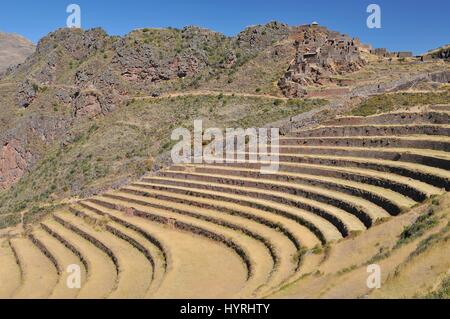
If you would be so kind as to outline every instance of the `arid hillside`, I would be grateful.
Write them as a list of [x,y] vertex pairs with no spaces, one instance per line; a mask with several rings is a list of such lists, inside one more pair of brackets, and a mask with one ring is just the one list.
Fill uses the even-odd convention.
[[35,45],[20,35],[4,33],[0,33],[0,73],[5,72],[8,68],[18,64],[22,63],[33,53],[35,49]]
[[[274,21],[266,25],[252,26],[233,37],[197,27],[135,30],[123,37],[110,36],[101,29],[59,29],[40,40],[34,53],[23,63],[0,76],[0,259],[0,298],[166,298],[291,297],[295,298],[430,297],[448,298],[448,216],[450,181],[450,64],[444,54],[422,57],[400,57],[394,54],[378,54],[359,40],[317,25],[291,26]],[[280,170],[274,174],[261,174],[259,164],[249,162],[173,165],[169,155],[172,148],[171,132],[178,127],[192,130],[195,119],[202,119],[206,127],[227,128],[280,127]],[[383,268],[383,290],[368,291],[364,277],[367,265],[378,262]],[[65,286],[68,265],[80,265],[82,288],[71,290]],[[410,282],[419,273],[422,281]],[[212,285],[215,293],[205,294]],[[248,149],[244,153],[246,159],[252,152]]]

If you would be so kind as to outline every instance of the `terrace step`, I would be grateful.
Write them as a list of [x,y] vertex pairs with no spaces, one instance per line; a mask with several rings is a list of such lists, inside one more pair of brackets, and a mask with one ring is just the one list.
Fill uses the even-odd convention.
[[[362,231],[366,229],[363,223],[356,217],[341,209],[331,205],[326,204],[288,193],[276,191],[276,187],[273,187],[270,194],[259,189],[246,186],[241,188],[238,180],[232,188],[224,188],[222,183],[217,183],[216,179],[210,179],[212,180],[205,181],[203,186],[210,190],[216,190],[226,192],[233,195],[237,194],[259,198],[301,209],[306,211],[315,216],[319,216],[333,225],[341,234],[344,237],[348,236],[350,233]],[[221,176],[216,178],[221,182],[228,177],[225,176]],[[194,176],[189,174],[188,179]],[[226,182],[233,181],[231,178]],[[206,175],[200,174],[198,176],[204,176]],[[215,185],[210,185],[212,181]],[[214,186],[218,187],[217,190]],[[181,175],[179,179],[182,179]]]
[[283,153],[279,155],[280,162],[291,162],[305,164],[342,167],[350,168],[358,168],[390,173],[414,179],[433,186],[439,189],[445,189],[450,190],[450,171],[447,170],[414,163],[375,159],[373,158],[348,157],[344,156],[320,155],[286,154]]
[[[187,203],[192,206],[213,208],[220,211],[223,214],[228,214],[234,216],[238,216],[258,223],[264,225],[284,234],[297,249],[305,248],[310,249],[320,245],[320,241],[309,229],[286,217],[278,215],[259,209],[237,204],[233,202],[226,201],[226,195],[224,199],[224,193],[198,189],[187,189],[190,195],[185,195],[181,193],[169,192],[165,192],[164,195],[160,195],[159,198],[165,198],[168,200],[181,203]],[[138,187],[123,188],[122,192],[143,193],[145,197],[150,197],[151,193],[145,187],[139,192]]]
[[5,239],[1,239],[0,244],[0,299],[4,299],[11,298],[16,290],[20,287],[21,283],[21,270],[19,265],[18,265],[9,241],[10,240]]
[[446,112],[436,111],[431,111],[429,112],[400,112],[388,113],[365,117],[343,117],[332,120],[325,123],[324,125],[358,125],[383,124],[387,123],[392,124],[446,124],[450,123],[450,113]]
[[33,244],[31,240],[27,238],[11,238],[11,244],[14,250],[20,266],[22,271],[22,283],[18,290],[14,293],[13,298],[22,299],[44,299],[50,296],[58,281],[58,277],[57,270],[49,258],[43,254],[39,248]]
[[221,184],[214,184],[191,181],[187,184],[186,179],[169,179],[161,177],[155,177],[147,181],[136,183],[129,187],[124,188],[124,191],[137,187],[143,189],[136,191],[147,191],[151,190],[166,191],[170,191],[176,193],[188,194],[197,192],[199,191],[191,186],[195,186],[200,189],[216,191],[210,187],[213,186],[224,187],[220,190],[222,193],[221,199],[242,205],[265,210],[269,213],[276,214],[290,219],[300,224],[309,228],[316,236],[323,243],[331,242],[337,240],[342,239],[342,235],[334,225],[325,219],[308,211],[287,205],[272,201],[235,193],[231,194],[222,190],[227,188],[232,189],[236,187],[227,187]]
[[[171,171],[166,171],[160,178],[146,178],[143,180],[153,183],[158,183],[195,188],[201,188],[229,193],[232,198],[236,194],[246,196],[252,198],[259,198],[280,203],[307,211],[311,214],[322,216],[340,230],[343,236],[347,236],[352,231],[359,231],[371,226],[376,220],[388,217],[389,215],[385,210],[361,198],[334,191],[319,187],[302,185],[293,183],[274,182],[268,179],[260,180],[256,183],[254,179],[229,176],[225,175],[216,175],[197,173],[187,173]],[[347,232],[341,228],[346,228]],[[270,189],[270,193],[266,192]]]
[[[387,189],[407,197],[416,202],[421,202],[430,197],[430,196],[442,194],[442,190],[431,185],[399,175],[390,173],[366,169],[341,167],[321,165],[294,163],[296,162],[279,162],[279,172],[276,174],[263,174],[264,178],[282,181],[293,181],[297,179],[291,173],[301,174],[305,175],[303,179],[297,182],[301,184],[321,178],[325,178],[329,177],[335,179],[371,185]],[[216,168],[220,171],[226,167],[235,171],[232,175],[238,175],[244,169],[242,173],[246,173],[246,176],[260,176],[261,167],[271,164],[267,162],[252,163],[247,161],[241,161],[233,163],[226,163],[218,165],[208,164],[202,165],[208,168],[201,169],[197,168],[197,172],[207,172],[211,173],[212,169]],[[326,180],[320,179],[318,182],[323,184]],[[335,188],[336,186],[329,185],[325,188]],[[312,180],[310,176],[315,176]],[[175,170],[176,166],[171,169]]]
[[248,272],[248,285],[253,287],[253,290],[257,290],[268,282],[272,277],[275,265],[272,255],[264,243],[245,234],[239,233],[208,221],[200,220],[190,216],[178,214],[166,209],[150,207],[141,202],[142,197],[124,193],[121,197],[114,197],[105,195],[100,198],[96,198],[96,203],[112,208],[120,208],[124,209],[132,207],[136,212],[139,217],[148,218],[154,220],[159,220],[164,224],[168,224],[172,221],[175,228],[182,230],[186,230],[223,244],[235,251],[236,254],[241,257],[243,263],[247,266]]
[[[160,240],[169,260],[167,273],[160,287],[152,297],[157,298],[227,298],[238,295],[251,296],[255,288],[248,283],[248,268],[236,251],[215,240],[206,239],[199,233],[199,229],[190,228],[178,221],[172,225],[168,224],[169,219],[142,211],[137,211],[131,216],[127,216],[122,209],[127,203],[112,200],[101,195],[89,200],[89,203],[93,203],[105,213],[112,218],[126,221],[131,226],[153,235]],[[137,209],[140,205],[132,205],[133,209]],[[209,289],[211,285],[215,287],[213,292]]]
[[362,136],[366,137],[371,136],[386,136],[419,135],[427,135],[450,136],[450,125],[425,125],[421,124],[419,125],[359,125],[337,126],[322,126],[312,129],[295,131],[289,134],[290,136],[299,138],[324,137],[339,137]]
[[69,213],[58,213],[58,218],[63,219],[65,223],[70,225],[93,239],[92,241],[97,245],[107,247],[109,251],[105,251],[113,260],[116,266],[118,277],[118,283],[117,287],[110,296],[112,298],[140,298],[146,295],[147,290],[150,286],[152,279],[152,268],[146,257],[139,251],[125,240],[121,239],[110,233],[104,230],[102,226],[94,225],[90,225],[89,221]]
[[409,148],[439,150],[440,151],[450,152],[450,137],[446,136],[415,135],[413,136],[377,136],[332,137],[312,137],[308,138],[294,137],[284,137],[279,140],[280,147],[296,145],[311,146],[334,146],[357,147]]
[[[357,198],[360,197],[381,207],[392,215],[396,215],[404,209],[409,208],[417,203],[413,200],[391,190],[358,182],[338,178],[317,176],[313,174],[303,174],[287,172],[279,172],[275,174],[262,174],[259,169],[240,168],[216,165],[188,165],[187,172],[184,172],[183,178],[190,178],[198,180],[203,180],[202,175],[209,179],[219,180],[225,178],[228,184],[236,182],[238,176],[241,183],[253,187],[261,188],[283,192],[292,193],[299,196],[322,201],[323,197],[318,197],[312,194],[321,194],[328,197],[335,195],[336,200],[331,202],[329,201],[324,201],[338,207],[336,203],[341,196],[341,192]],[[177,173],[181,167],[176,167],[177,170],[164,171],[159,175],[172,177],[176,177]]]
[[450,105],[432,105],[434,106],[429,106],[429,109],[434,111],[445,112],[450,112]]
[[318,146],[286,146],[280,148],[280,153],[287,157],[288,154],[305,155],[326,155],[350,157],[370,158],[384,160],[414,163],[437,168],[446,169],[450,166],[450,153],[441,151],[404,148],[375,148],[353,147]]
[[215,224],[250,237],[262,243],[270,253],[273,261],[275,270],[271,279],[271,283],[281,284],[285,280],[298,269],[298,265],[292,262],[293,258],[298,252],[298,248],[282,233],[269,227],[241,217],[228,215],[219,210],[204,208],[198,205],[194,206],[177,201],[172,197],[168,198],[164,195],[170,195],[170,193],[159,192],[156,197],[140,196],[144,194],[133,194],[133,196],[126,192],[117,192],[113,194],[104,194],[105,197],[122,200],[135,204],[147,206],[152,208],[168,210],[177,214],[190,217]]
[[[220,200],[222,193],[210,191],[196,190],[192,190],[191,194],[195,192],[196,196],[169,192],[159,193],[158,198],[166,201],[185,204],[196,207],[213,209],[221,215],[226,214],[238,218],[247,225],[248,221],[254,222],[274,230],[278,233],[283,234],[298,251],[302,248],[312,249],[321,243],[314,234],[305,227],[285,217],[267,213],[267,211],[257,209],[246,206],[228,202],[224,200]],[[147,190],[141,192],[124,188],[121,192],[130,193],[141,194],[145,197],[151,197],[152,193]]]
[[110,257],[104,252],[98,248],[92,243],[73,231],[60,224],[53,219],[43,221],[42,226],[44,230],[73,252],[78,252],[84,262],[85,269],[87,270],[87,276],[86,280],[77,297],[82,299],[91,298],[100,299],[108,297],[112,291],[117,287],[117,274],[115,266]]
[[157,290],[164,278],[167,268],[167,254],[159,241],[140,228],[134,227],[123,220],[107,214],[101,210],[101,206],[85,201],[87,202],[81,202],[70,208],[73,213],[78,215],[95,223],[100,223],[107,218],[108,221],[106,226],[105,224],[105,229],[112,234],[121,239],[126,241],[143,254],[150,264],[152,269],[151,282],[146,292],[145,297],[149,297]]
[[86,281],[87,272],[80,258],[55,238],[45,231],[41,229],[38,229],[34,231],[32,236],[54,257],[54,262],[58,272],[59,277],[58,282],[50,297],[50,298],[63,299],[71,299],[76,298],[80,290],[81,289],[71,289],[67,284],[68,277],[72,274],[67,271],[69,266],[76,265],[80,267],[81,273],[81,288]]

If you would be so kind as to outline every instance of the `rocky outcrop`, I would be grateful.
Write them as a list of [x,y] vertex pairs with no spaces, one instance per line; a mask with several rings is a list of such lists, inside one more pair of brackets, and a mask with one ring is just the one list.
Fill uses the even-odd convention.
[[88,66],[76,72],[75,79],[75,86],[78,91],[72,92],[71,99],[73,103],[74,117],[82,117],[87,116],[90,118],[94,117],[100,114],[105,114],[112,111],[121,103],[128,93],[126,89],[122,84],[121,80],[117,74],[109,67],[99,74],[94,71],[94,69]]
[[89,66],[78,70],[75,75],[75,86],[78,88],[88,88],[92,89],[94,88],[102,90],[105,89],[111,90],[115,90],[119,92],[125,93],[125,90],[122,88],[120,79],[113,71],[112,69],[107,67],[103,69],[101,73],[95,72],[94,69]]
[[180,45],[174,52],[164,52],[154,44],[150,43],[148,39],[133,40],[129,38],[124,38],[114,43],[113,47],[116,53],[113,59],[114,66],[118,69],[125,80],[133,82],[145,81],[150,83],[194,76],[202,70],[208,65],[208,58],[205,49],[210,41],[210,34],[213,32],[193,27],[189,27],[175,32],[179,33],[177,40],[170,39],[172,42],[177,41],[174,45]]
[[421,57],[422,61],[439,60],[439,59],[447,61],[450,61],[450,45],[448,45],[443,47],[432,51],[426,54]]
[[[72,106],[72,115],[76,117],[92,117],[112,111],[123,101],[124,96],[128,96],[128,88],[123,85],[122,80],[116,69],[106,61],[106,52],[98,59],[95,55],[112,49],[112,43],[117,43],[117,39],[110,37],[101,29],[93,29],[85,31],[80,29],[60,29],[48,35],[40,41],[35,52],[24,64],[17,68],[11,69],[8,75],[12,78],[25,78],[16,93],[16,102],[21,107],[26,108],[32,104],[38,96],[40,91],[50,91],[53,100],[49,103],[53,107],[60,105]],[[146,56],[140,52],[124,52],[124,59],[133,64],[140,64],[135,61],[141,60],[145,69]]]
[[237,56],[235,52],[230,50],[230,51],[227,52],[224,59],[221,64],[221,67],[225,69],[229,69],[233,67],[236,64],[237,60]]
[[0,190],[5,189],[18,180],[24,175],[28,167],[28,164],[32,157],[31,153],[26,151],[21,147],[19,142],[15,140],[11,140],[3,144],[0,150]]
[[273,45],[278,42],[288,38],[292,29],[286,24],[281,23],[274,21],[264,25],[252,26],[243,31],[244,32],[239,33],[235,41],[238,47],[248,52],[255,53],[259,52]]
[[43,85],[48,85],[54,82],[56,78],[57,67],[62,64],[59,62],[62,61],[60,56],[57,52],[53,51],[46,55],[45,56],[45,64],[39,69],[34,77],[36,81],[42,84]]
[[18,91],[16,94],[16,99],[19,106],[23,108],[26,108],[33,102],[37,95],[38,91],[38,85],[29,80],[25,80],[19,87]]
[[199,72],[204,66],[205,68],[205,63],[203,59],[198,58],[193,50],[189,50],[176,57],[169,63],[168,67],[168,71],[172,76],[175,75],[179,78],[184,78],[189,76],[193,76]]
[[6,75],[21,77],[31,78],[42,85],[48,85],[53,83],[60,74],[65,72],[71,67],[72,63],[79,64],[92,55],[106,49],[110,37],[100,28],[88,30],[62,28],[51,33],[40,40],[34,53],[18,68],[12,68],[7,71]]
[[20,120],[16,121],[11,129],[1,132],[0,130],[0,189],[6,189],[15,183],[26,173],[30,171],[40,157],[45,154],[46,148],[63,136],[67,131],[71,121],[63,115],[45,115],[37,113],[23,115]]
[[86,59],[90,55],[97,53],[105,48],[109,37],[103,29],[97,28],[84,31],[84,30],[73,28],[72,29],[64,28],[51,33],[45,37],[38,43],[36,51],[37,55],[42,55],[47,56],[57,48],[61,48],[75,59],[80,60]]
[[296,55],[288,70],[279,82],[279,86],[286,97],[302,97],[306,94],[305,87],[315,85],[322,85],[330,82],[333,75],[353,72],[364,66],[365,62],[360,53],[359,42],[345,35],[330,31],[325,28],[317,26],[304,26],[299,28],[295,34],[296,42],[295,40]]
[[450,83],[450,71],[442,71],[444,72],[439,72],[431,74],[430,77],[431,81],[439,83]]
[[57,88],[55,92],[55,100],[56,100],[58,104],[68,105],[72,103],[74,95],[75,96],[78,92],[79,94],[79,90],[74,88]]
[[102,113],[102,107],[100,101],[100,97],[98,93],[94,92],[84,92],[80,93],[74,101],[74,117],[85,117],[92,118]]
[[151,46],[146,44],[138,43],[129,46],[125,39],[122,39],[114,44],[114,48],[116,52],[113,62],[121,71],[121,75],[126,79],[130,81],[149,80],[153,81],[166,78],[163,74],[158,74],[157,70],[159,67],[155,57]]

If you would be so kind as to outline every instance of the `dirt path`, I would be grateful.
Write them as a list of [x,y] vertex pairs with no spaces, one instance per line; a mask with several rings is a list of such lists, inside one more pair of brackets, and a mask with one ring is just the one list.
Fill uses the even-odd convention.
[[153,96],[140,96],[130,97],[130,99],[140,100],[153,99],[162,99],[178,97],[189,96],[221,96],[219,95],[230,97],[251,97],[255,98],[274,99],[287,101],[289,99],[285,97],[261,94],[241,93],[228,92],[210,91],[191,91],[187,92],[182,92],[168,93],[157,97]]

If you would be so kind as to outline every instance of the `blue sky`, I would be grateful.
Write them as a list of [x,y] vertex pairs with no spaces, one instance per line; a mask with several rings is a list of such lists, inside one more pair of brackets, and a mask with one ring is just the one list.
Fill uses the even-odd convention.
[[[80,4],[82,11],[82,28],[88,28],[100,26],[110,34],[123,35],[136,28],[143,27],[164,27],[171,26],[180,28],[187,25],[196,25],[208,28],[230,35],[234,35],[249,25],[260,24],[275,20],[294,25],[309,23],[315,21],[332,29],[362,38],[363,42],[372,44],[376,47],[386,47],[392,51],[411,50],[418,54],[450,42],[450,0],[428,0],[424,1],[410,0],[247,0],[93,0],[16,0],[0,2],[0,31],[20,33],[35,42],[51,31],[64,26],[67,18],[66,7],[72,3]],[[368,15],[365,10],[370,3],[380,4],[382,11],[382,29],[367,29],[366,22]]]

